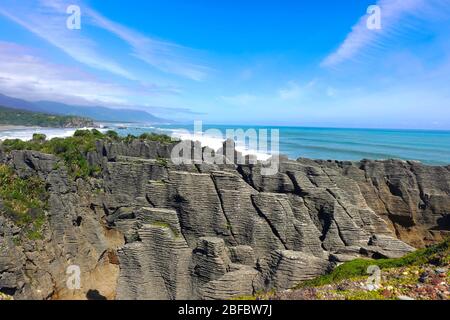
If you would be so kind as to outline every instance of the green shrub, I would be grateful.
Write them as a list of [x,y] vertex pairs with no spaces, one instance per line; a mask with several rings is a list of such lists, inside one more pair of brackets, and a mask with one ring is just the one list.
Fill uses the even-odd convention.
[[119,136],[118,133],[112,130],[108,130],[105,134],[105,136],[113,140],[119,140]]
[[[122,138],[115,132],[110,130],[104,134],[94,128],[93,130],[77,130],[72,137],[62,138],[54,138],[47,141],[45,135],[35,134],[31,141],[22,141],[17,139],[13,140],[5,140],[2,144],[5,151],[20,150],[32,150],[55,155],[62,159],[67,167],[70,175],[75,179],[90,176],[99,172],[100,168],[89,165],[87,158],[88,152],[96,151],[96,140],[105,140],[122,141],[126,143],[130,143],[136,139],[156,141],[163,143],[168,143],[172,139],[165,135],[160,135],[152,133],[144,134],[139,138],[132,135]],[[163,166],[167,166],[167,159],[157,159],[158,163]]]
[[35,133],[34,135],[33,133],[33,137],[32,139],[33,141],[42,143],[43,142],[46,140],[46,135],[44,134]]
[[124,138],[123,137],[123,141],[127,143],[129,143],[137,139],[137,137],[133,135],[129,134]]
[[389,259],[380,259],[376,260],[372,259],[356,259],[342,264],[337,267],[330,273],[311,280],[305,281],[298,285],[297,288],[315,286],[321,286],[332,283],[335,283],[345,279],[350,279],[365,276],[367,276],[367,268],[371,265],[376,265],[381,269],[396,268],[408,266],[421,265],[429,263],[444,263],[449,260],[450,250],[450,238],[447,238],[446,240],[440,243],[424,249],[420,249],[414,252],[408,254],[401,258]]
[[76,130],[73,136],[76,137],[87,137],[91,135],[91,131],[87,129],[83,130],[79,129],[81,130]]
[[162,143],[169,144],[173,142],[172,138],[169,136],[164,134],[148,133],[144,133],[139,136],[139,139],[147,141],[154,141]]
[[41,239],[41,231],[45,221],[45,211],[47,208],[48,194],[45,188],[45,183],[39,177],[35,176],[25,178],[21,178],[16,175],[12,168],[4,164],[0,164],[0,212],[4,214],[14,221],[19,226],[23,229],[27,236],[32,240]]

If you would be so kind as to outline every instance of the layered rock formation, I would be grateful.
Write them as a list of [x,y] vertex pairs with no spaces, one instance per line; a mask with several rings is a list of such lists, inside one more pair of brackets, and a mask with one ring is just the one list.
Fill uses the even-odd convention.
[[[72,180],[56,157],[31,151],[0,152],[0,162],[10,164],[20,176],[39,175],[46,183],[50,197],[43,240],[13,241],[21,228],[0,214],[0,290],[19,299],[31,298],[40,299],[105,297],[111,299],[221,299],[251,294],[259,290],[287,289],[299,282],[327,272],[338,263],[360,256],[378,257],[397,257],[441,238],[449,232],[450,194],[450,168],[425,166],[419,163],[390,160],[378,161],[344,162],[282,159],[278,174],[266,177],[261,174],[261,165],[208,164],[176,165],[167,160],[174,146],[136,140],[130,143],[97,141],[97,150],[87,155],[88,161],[100,167],[102,172],[95,178]],[[68,289],[66,270],[69,265],[78,265],[81,271],[81,289]]]

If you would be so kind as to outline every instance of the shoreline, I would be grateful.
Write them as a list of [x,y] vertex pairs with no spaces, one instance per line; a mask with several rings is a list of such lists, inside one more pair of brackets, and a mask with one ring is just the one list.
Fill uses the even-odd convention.
[[43,127],[34,126],[30,126],[12,125],[8,125],[0,124],[0,132],[3,131],[19,130],[36,129],[43,129]]
[[[182,128],[179,129],[169,128],[147,127],[122,129],[108,126],[104,127],[100,125],[96,129],[102,132],[109,130],[113,130],[124,136],[127,134],[133,134],[137,136],[144,132],[154,132],[160,134],[165,134],[184,141],[197,141],[201,143],[203,147],[209,147],[217,151],[222,146],[225,139],[203,134],[197,135]],[[83,129],[95,129],[93,128],[58,128],[12,125],[6,125],[0,124],[0,141],[8,139],[17,139],[27,141],[32,139],[33,133],[38,133],[45,134],[47,139],[58,138],[64,138],[72,136],[76,130]],[[287,157],[291,160],[295,160],[301,158],[329,161],[361,161],[365,159],[376,160],[388,160],[392,159],[397,160],[418,162],[430,166],[449,166],[450,162],[434,160],[423,159],[419,157],[401,157],[401,155],[380,155],[377,157],[366,156],[363,149],[361,156],[357,160],[350,157],[347,160],[340,157],[333,157],[333,154],[321,157],[316,155],[316,157],[302,153],[297,156],[293,156],[286,152],[279,150],[279,154]],[[271,154],[251,149],[241,144],[237,143],[235,147],[238,152],[242,153],[243,156],[250,155],[255,155],[258,161],[267,161],[271,156]],[[305,148],[310,147],[306,144]]]
[[66,138],[72,136],[78,130],[86,130],[97,129],[101,131],[105,130],[94,127],[72,128],[48,127],[29,126],[9,125],[0,125],[0,141],[8,139],[18,139],[24,141],[28,141],[32,139],[34,133],[46,134],[47,139],[58,138]]

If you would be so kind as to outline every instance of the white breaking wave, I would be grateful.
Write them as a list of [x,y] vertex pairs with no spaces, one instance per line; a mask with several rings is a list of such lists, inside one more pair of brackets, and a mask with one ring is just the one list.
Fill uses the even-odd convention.
[[[94,129],[92,128],[21,128],[19,129],[13,129],[0,131],[0,140],[13,139],[17,139],[25,141],[28,141],[32,139],[33,135],[37,133],[46,135],[47,139],[71,137],[77,130],[90,129]],[[182,129],[157,128],[155,127],[142,127],[142,129],[150,129],[150,131],[155,130],[161,132],[166,132],[174,138],[185,140],[199,141],[203,147],[207,146],[208,147],[217,150],[221,148],[226,137],[219,137],[208,135],[203,133],[194,135]],[[244,155],[252,155],[256,156],[258,160],[264,161],[268,159],[272,156],[270,153],[261,152],[257,150],[248,149],[245,145],[240,144],[237,141],[236,150],[240,152]],[[108,129],[118,129],[114,127],[101,128],[105,126],[101,126],[98,130],[105,133]],[[121,124],[115,124],[115,126],[121,126]]]
[[[194,135],[194,134],[186,132],[186,130],[172,129],[166,129],[163,131],[170,131],[173,138],[177,138],[182,140],[186,140],[197,141],[201,143],[202,147],[206,146],[212,149],[217,151],[218,149],[222,148],[223,144],[226,139],[223,137],[210,136],[203,133]],[[257,150],[248,149],[246,146],[237,142],[235,149],[240,152],[244,155],[252,155],[256,156],[258,160],[265,161],[269,159],[272,155],[269,153],[260,152]]]
[[[48,140],[49,139],[60,137],[61,138],[73,136],[74,132],[78,130],[89,129],[94,129],[92,128],[34,128],[28,128],[24,129],[15,129],[0,131],[0,140],[13,139],[17,139],[25,141],[31,140],[34,134],[38,133],[39,134],[45,134]],[[104,129],[100,129],[100,131],[105,131]]]

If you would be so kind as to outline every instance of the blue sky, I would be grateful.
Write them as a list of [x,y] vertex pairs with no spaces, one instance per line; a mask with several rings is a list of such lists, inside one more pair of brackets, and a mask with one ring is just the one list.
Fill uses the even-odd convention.
[[[202,119],[206,123],[354,127],[450,129],[450,0],[256,1],[191,1],[45,0],[24,1],[2,0],[0,7],[0,93],[31,100],[52,100],[76,104],[143,109],[159,116],[185,122]],[[74,4],[81,8],[81,30],[71,30],[66,27],[67,7]],[[369,30],[366,26],[369,5],[378,5],[381,10],[381,30]]]

